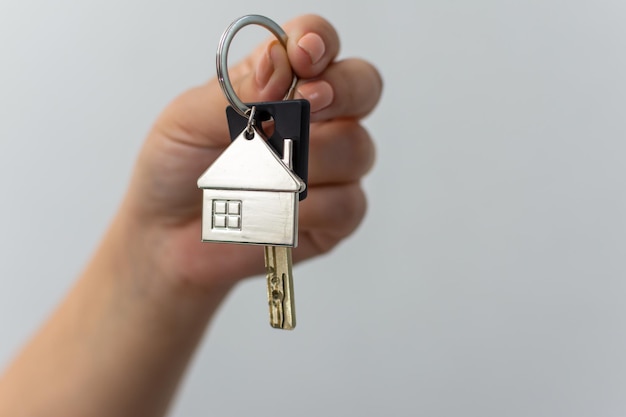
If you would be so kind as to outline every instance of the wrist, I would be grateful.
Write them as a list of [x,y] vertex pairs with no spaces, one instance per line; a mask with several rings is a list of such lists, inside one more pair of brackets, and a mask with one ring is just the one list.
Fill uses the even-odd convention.
[[94,274],[85,273],[103,280],[110,280],[117,297],[135,305],[140,306],[165,320],[197,321],[200,317],[205,323],[233,286],[228,283],[210,279],[210,284],[198,285],[192,280],[186,279],[183,271],[176,267],[175,254],[168,249],[172,244],[166,227],[128,215],[129,211],[122,209],[115,218],[88,268]]

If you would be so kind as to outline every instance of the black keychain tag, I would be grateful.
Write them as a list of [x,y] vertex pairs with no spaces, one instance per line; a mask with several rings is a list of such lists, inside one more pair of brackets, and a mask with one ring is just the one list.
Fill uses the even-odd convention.
[[[308,187],[308,167],[310,104],[306,99],[270,102],[252,103],[246,103],[247,106],[256,107],[256,118],[257,125],[261,130],[262,122],[272,120],[274,121],[274,130],[267,140],[278,155],[283,155],[283,149],[284,139],[293,139],[293,171],[307,184],[307,188],[299,194],[299,201],[306,199]],[[233,107],[228,106],[226,111],[231,141],[238,137],[248,125],[248,118],[241,116]]]

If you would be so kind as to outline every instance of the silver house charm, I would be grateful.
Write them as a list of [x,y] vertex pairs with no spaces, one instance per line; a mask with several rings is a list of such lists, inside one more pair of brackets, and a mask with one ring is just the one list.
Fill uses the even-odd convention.
[[285,139],[285,154],[282,159],[278,156],[255,126],[250,126],[245,129],[198,179],[198,187],[203,189],[202,241],[297,247],[297,224],[299,193],[305,189],[305,183],[290,169],[291,149],[291,140]]

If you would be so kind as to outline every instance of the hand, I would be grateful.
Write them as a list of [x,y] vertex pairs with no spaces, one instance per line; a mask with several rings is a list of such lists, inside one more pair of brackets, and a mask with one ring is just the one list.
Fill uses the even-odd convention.
[[[262,45],[244,61],[230,69],[230,75],[238,96],[245,102],[282,99],[291,82],[293,69],[299,78],[295,97],[308,99],[311,105],[310,153],[308,198],[300,204],[299,229],[299,246],[294,252],[295,262],[327,252],[354,231],[364,216],[366,203],[360,180],[373,164],[374,148],[371,138],[358,121],[378,103],[382,88],[381,78],[373,65],[358,59],[335,61],[339,48],[338,36],[332,26],[320,17],[310,15],[298,18],[284,26],[288,36],[287,51],[275,40]],[[133,252],[128,258],[136,262],[139,258],[151,265],[150,276],[163,275],[175,282],[208,288],[216,286],[231,286],[241,278],[260,273],[263,268],[262,248],[258,246],[210,243],[200,243],[202,195],[196,184],[197,179],[230,142],[224,109],[228,103],[214,78],[205,85],[188,91],[175,100],[160,116],[142,148],[129,190],[118,217],[129,237],[128,250]]]
[[[197,179],[230,142],[224,112],[226,101],[215,79],[178,97],[161,115],[142,148],[127,195],[111,227],[84,273],[52,316],[0,379],[0,415],[17,415],[163,416],[192,354],[216,308],[232,286],[240,279],[263,271],[262,249],[258,246],[200,243],[202,191],[196,187]],[[297,261],[327,252],[356,228],[365,213],[365,198],[358,182],[373,164],[373,142],[358,121],[375,107],[382,89],[379,73],[369,64],[360,60],[334,61],[340,45],[336,33],[328,23],[316,16],[303,16],[285,26],[289,38],[287,52],[274,41],[264,45],[230,72],[238,94],[243,101],[280,100],[291,82],[291,65],[299,77],[298,96],[310,100],[312,111],[308,197],[300,206],[299,246],[293,255]],[[62,375],[62,381],[51,386],[49,375]],[[28,402],[22,401],[23,393],[28,392]]]

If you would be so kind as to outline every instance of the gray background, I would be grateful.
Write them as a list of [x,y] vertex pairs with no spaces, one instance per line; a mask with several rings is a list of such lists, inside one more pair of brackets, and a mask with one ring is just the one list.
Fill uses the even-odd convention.
[[[379,67],[387,84],[380,107],[365,123],[376,139],[379,162],[365,182],[371,207],[360,231],[329,255],[295,268],[299,329],[288,334],[268,327],[264,283],[260,278],[241,283],[225,303],[197,354],[171,416],[503,416],[626,416],[626,336],[625,329],[626,169],[623,162],[626,146],[626,2],[616,1],[369,1],[255,2],[76,0],[1,2],[0,8],[0,366],[4,366],[67,290],[89,257],[117,207],[142,138],[161,109],[178,93],[215,75],[214,53],[221,31],[240,14],[260,13],[282,22],[307,11],[323,15],[336,25],[343,39],[342,55],[367,57]],[[233,43],[232,61],[250,50],[264,30],[248,28]]]

